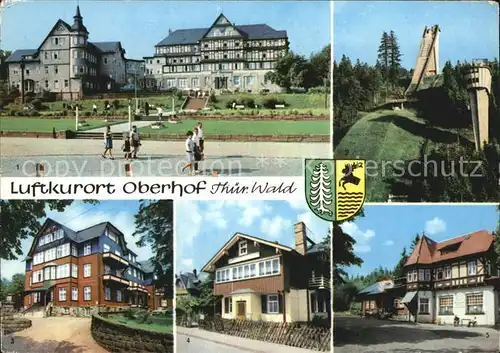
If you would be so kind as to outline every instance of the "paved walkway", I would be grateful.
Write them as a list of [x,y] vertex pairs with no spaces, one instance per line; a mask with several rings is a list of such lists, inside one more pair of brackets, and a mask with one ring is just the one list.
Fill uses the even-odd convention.
[[500,338],[499,331],[493,328],[481,327],[470,328],[466,327],[441,326],[430,324],[414,324],[394,321],[371,319],[363,319],[359,317],[335,314],[334,321],[334,353],[341,353],[470,353],[474,352],[493,353],[498,353],[500,349]]
[[[45,167],[44,177],[58,177],[125,176],[125,159],[119,148],[122,144],[116,143],[115,160],[103,159],[100,155],[103,151],[102,140],[69,140],[25,138],[1,138],[0,143],[0,175],[6,177],[24,177],[35,176],[35,163],[43,163]],[[208,141],[205,147],[207,159],[199,165],[204,175],[211,175],[214,170],[221,176],[302,176],[304,158],[329,158],[329,144],[315,143],[270,143],[260,142],[248,143]],[[165,177],[186,175],[181,172],[181,167],[186,163],[183,142],[144,141],[139,154],[140,158],[132,162],[132,172],[134,177],[145,176]]]
[[257,353],[310,353],[315,351],[260,341],[216,333],[194,328],[176,327],[176,349],[177,353]]
[[[116,124],[112,125],[111,129],[114,134],[119,134],[125,132],[130,132],[129,125],[128,121],[127,123]],[[139,128],[144,127],[151,125],[154,121],[132,121],[131,126],[135,125]],[[105,130],[106,132],[107,127],[99,127],[101,128],[96,128],[83,131],[86,132],[91,132],[95,133],[99,132],[104,133]],[[114,135],[117,136],[118,138],[118,135]]]
[[48,318],[31,318],[33,326],[27,329],[10,335],[6,335],[3,340],[2,352],[39,353],[108,353],[108,351],[99,346],[92,337],[90,331],[91,322],[89,318],[61,317],[52,317]]

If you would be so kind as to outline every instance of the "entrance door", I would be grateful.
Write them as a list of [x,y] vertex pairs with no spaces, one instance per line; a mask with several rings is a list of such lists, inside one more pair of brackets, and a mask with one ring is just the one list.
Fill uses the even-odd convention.
[[246,318],[246,301],[238,301],[237,304],[237,317],[242,319]]
[[220,89],[220,79],[221,78],[217,77],[215,79],[215,89]]

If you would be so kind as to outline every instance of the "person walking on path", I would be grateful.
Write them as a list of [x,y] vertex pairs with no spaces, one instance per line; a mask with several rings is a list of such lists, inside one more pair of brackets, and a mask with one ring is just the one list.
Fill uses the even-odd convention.
[[135,124],[132,128],[132,132],[131,130],[130,135],[131,144],[133,149],[132,154],[132,158],[137,159],[137,154],[141,145],[140,138],[140,136],[137,130],[137,126]]
[[147,101],[146,101],[144,105],[145,115],[148,116],[149,116],[149,105]]
[[109,125],[106,127],[106,131],[104,133],[104,137],[105,143],[104,141],[105,147],[105,149],[102,155],[100,155],[104,158],[106,158],[106,153],[109,153],[111,161],[112,160],[114,160],[113,155],[112,157],[113,139],[111,129]]
[[95,102],[93,104],[93,114],[96,115],[97,115],[97,106]]
[[122,150],[124,153],[124,157],[126,160],[130,160],[131,158],[131,148],[130,137],[128,134],[124,136],[124,143],[122,146]]
[[194,153],[194,172],[195,174],[199,174],[202,172],[200,171],[199,170],[199,162],[200,162],[202,158],[201,157],[202,155],[200,150],[199,141],[199,131],[198,126],[194,128],[193,138],[194,146],[195,146]]
[[198,122],[197,126],[198,132],[198,139],[199,143],[200,151],[203,156],[204,152],[204,137],[202,127],[202,122]]
[[185,142],[185,147],[187,162],[182,168],[182,173],[187,168],[189,168],[188,176],[193,174],[193,166],[194,158],[195,144],[193,140],[193,132],[189,130],[186,134],[187,138]]
[[161,107],[161,106],[157,108],[158,117],[158,121],[161,122],[162,120],[163,111]]

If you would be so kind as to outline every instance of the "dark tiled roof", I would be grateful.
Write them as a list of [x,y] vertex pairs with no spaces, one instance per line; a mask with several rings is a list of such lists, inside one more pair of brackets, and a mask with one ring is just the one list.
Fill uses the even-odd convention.
[[137,262],[140,264],[142,270],[146,273],[153,273],[154,271],[154,267],[150,260],[145,260],[147,261],[141,261]]
[[[6,62],[20,62],[23,55],[24,56],[32,56],[37,55],[38,51],[37,49],[22,49],[20,50],[16,50],[7,58]],[[25,60],[27,62],[31,60]]]
[[173,31],[169,36],[164,39],[155,46],[175,45],[184,44],[192,44],[197,43],[206,32],[207,32],[208,28],[197,28],[193,29],[185,29]]
[[[429,264],[465,256],[487,252],[490,248],[494,240],[493,234],[485,230],[481,230],[468,234],[457,237],[438,243],[424,235],[420,239],[412,253],[409,257],[405,265],[424,264]],[[447,250],[446,248],[452,251],[441,251],[443,250]]]
[[315,244],[309,247],[306,252],[307,254],[320,253],[327,251],[328,249],[327,245],[322,243],[317,243],[319,244]]
[[108,222],[103,222],[98,224],[77,232],[76,235],[76,239],[73,239],[77,242],[82,242],[90,240],[98,237],[102,235],[104,232],[107,226]]
[[180,273],[177,278],[180,279],[181,282],[186,289],[199,289],[199,286],[201,283],[200,279],[193,273],[192,272],[189,272],[185,273]]
[[[185,29],[173,31],[172,33],[156,45],[157,46],[177,45],[188,44],[194,44],[201,40],[210,28],[197,28],[195,29]],[[264,24],[258,24],[254,25],[234,26],[245,38],[252,40],[261,39],[266,39],[287,38],[287,32],[283,31],[275,30],[269,26]]]
[[118,40],[118,42],[91,42],[94,46],[98,48],[102,53],[110,53],[119,52],[121,49],[121,44]]

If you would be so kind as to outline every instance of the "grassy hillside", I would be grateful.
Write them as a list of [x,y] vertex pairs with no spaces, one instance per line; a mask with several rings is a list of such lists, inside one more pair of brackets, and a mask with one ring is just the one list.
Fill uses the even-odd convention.
[[361,158],[370,161],[367,165],[367,202],[386,202],[389,194],[390,185],[386,178],[398,176],[397,172],[403,170],[404,162],[418,158],[423,144],[427,141],[426,150],[430,149],[437,143],[456,143],[461,138],[457,132],[428,126],[424,121],[416,117],[415,111],[410,110],[381,110],[366,114],[362,119],[355,123],[340,142],[335,151],[335,159]]

